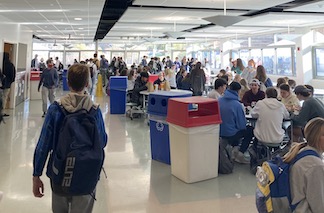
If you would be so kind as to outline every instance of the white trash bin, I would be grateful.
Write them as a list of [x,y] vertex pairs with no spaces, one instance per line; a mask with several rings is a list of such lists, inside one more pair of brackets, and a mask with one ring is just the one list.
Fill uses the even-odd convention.
[[174,176],[187,183],[191,183],[205,180],[217,177],[218,175],[219,146],[219,124],[215,124],[196,127],[185,128],[171,123],[169,123],[170,139],[171,172]]

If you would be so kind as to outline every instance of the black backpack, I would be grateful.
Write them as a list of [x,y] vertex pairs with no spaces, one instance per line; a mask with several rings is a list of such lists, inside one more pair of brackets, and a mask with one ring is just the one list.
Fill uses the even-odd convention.
[[63,64],[60,62],[58,70],[63,70],[64,68]]
[[66,196],[93,195],[96,186],[99,179],[104,160],[104,152],[102,145],[101,137],[99,135],[97,123],[95,117],[97,110],[94,106],[89,112],[84,109],[82,109],[74,113],[68,113],[59,102],[54,103],[59,105],[64,115],[64,118],[59,132],[57,147],[54,147],[48,166],[48,172],[47,174],[51,181],[52,188],[55,193]]

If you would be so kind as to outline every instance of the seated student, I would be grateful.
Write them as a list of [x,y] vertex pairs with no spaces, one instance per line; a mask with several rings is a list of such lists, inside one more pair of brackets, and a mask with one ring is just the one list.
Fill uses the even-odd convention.
[[153,85],[156,85],[157,84],[159,88],[160,90],[161,88],[161,84],[165,83],[166,81],[165,76],[164,78],[164,73],[162,70],[158,75],[158,79],[154,81]]
[[220,78],[221,79],[216,79],[214,84],[214,88],[213,90],[209,92],[207,96],[210,98],[216,99],[217,100],[222,96],[223,96],[224,93],[227,87],[227,83],[224,79]]
[[134,86],[132,95],[131,100],[131,102],[136,103],[139,105],[143,104],[142,103],[142,96],[140,94],[141,91],[144,91],[148,89],[147,84],[149,76],[147,72],[141,72],[140,74],[135,81],[135,85]]
[[258,79],[253,79],[250,84],[250,87],[251,89],[245,93],[242,99],[244,106],[253,106],[256,102],[265,98],[265,94],[264,92],[260,90],[260,83]]
[[314,93],[314,87],[310,85],[306,85],[308,84],[304,85],[306,88],[310,90],[310,96],[313,97]]
[[289,112],[293,112],[295,108],[300,108],[300,103],[298,99],[295,94],[292,93],[291,90],[290,86],[287,84],[281,84],[279,88],[280,88],[280,91],[281,101],[285,106]]
[[249,87],[246,79],[242,78],[239,83],[240,83],[242,88],[241,89],[239,93],[239,100],[241,101],[245,93],[251,89]]
[[271,87],[266,89],[266,98],[257,102],[255,107],[251,111],[251,116],[254,118],[258,118],[254,130],[254,136],[260,141],[270,143],[279,143],[284,139],[285,132],[282,128],[283,119],[289,118],[289,114],[283,103],[277,100],[277,92],[275,88]]
[[[292,204],[298,203],[294,212],[303,213],[322,213],[324,208],[324,165],[322,159],[318,157],[314,156],[306,156],[295,163],[290,169],[289,180],[290,178],[290,187],[292,199]],[[324,118],[315,118],[310,120],[305,127],[305,133],[306,143],[296,143],[284,157],[284,162],[290,163],[296,156],[299,152],[306,150],[313,150],[317,152],[320,157],[324,151],[323,141],[324,129]]]
[[135,71],[133,70],[131,70],[128,75],[127,86],[127,91],[132,91],[134,87],[135,83]]
[[289,86],[290,86],[292,90],[296,87],[296,81],[292,79],[289,79],[287,82]]
[[285,84],[287,84],[286,80],[284,79],[286,78],[278,78],[277,81],[275,89],[277,90],[278,95],[277,99],[278,97],[278,100],[281,100],[280,91],[280,85]]
[[304,85],[299,85],[295,87],[294,92],[299,100],[304,102],[298,114],[293,114],[292,113],[291,118],[293,122],[293,136],[294,136],[293,140],[298,142],[300,138],[303,138],[303,129],[305,126],[307,122],[316,117],[319,117],[324,118],[324,104],[319,100],[317,98],[311,97],[311,93],[310,95],[311,90],[307,89]]
[[[224,139],[228,140],[230,145],[234,146],[232,158],[237,162],[241,163],[245,163],[249,164],[250,161],[247,159],[245,159],[244,153],[247,149],[252,139],[253,135],[253,131],[252,127],[246,127],[246,120],[244,111],[242,105],[239,101],[238,93],[242,86],[237,82],[232,82],[229,87],[229,89],[225,91],[224,96],[218,99],[220,111],[222,122],[220,125],[220,136]],[[243,138],[241,145],[238,147],[241,138]]]

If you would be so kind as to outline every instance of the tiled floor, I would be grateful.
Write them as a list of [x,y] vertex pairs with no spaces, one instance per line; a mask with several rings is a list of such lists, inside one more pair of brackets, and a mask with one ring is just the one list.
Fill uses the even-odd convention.
[[[150,147],[149,128],[143,119],[136,119],[132,121],[124,115],[110,115],[108,107],[108,97],[96,99],[101,105],[106,124],[106,129],[109,136],[108,146],[106,152],[105,168],[109,179],[105,179],[103,173],[97,188],[97,199],[93,213],[145,213],[163,213],[167,212],[174,213],[233,213],[237,212],[244,213],[256,213],[254,193],[256,186],[255,177],[249,173],[248,165],[235,165],[235,173],[228,175],[221,175],[217,178],[192,184],[187,184],[172,176],[170,166],[151,160]],[[0,191],[4,192],[3,198],[0,202],[0,213],[46,213],[51,212],[51,196],[49,182],[46,176],[41,177],[45,182],[45,196],[41,199],[32,197],[32,162],[34,149],[39,136],[43,120],[41,116],[41,100],[38,101],[28,101],[20,105],[13,111],[8,111],[11,116],[6,119],[6,124],[0,124]]]

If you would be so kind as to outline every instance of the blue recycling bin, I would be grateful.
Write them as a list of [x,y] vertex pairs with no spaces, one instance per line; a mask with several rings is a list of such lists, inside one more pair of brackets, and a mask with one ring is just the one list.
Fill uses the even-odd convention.
[[127,83],[127,76],[113,76],[111,77],[110,78],[110,82],[109,87],[110,85],[110,114],[125,114],[126,110],[126,103]]
[[192,96],[192,92],[188,91],[180,91],[176,92],[170,91],[158,91],[149,94],[148,106],[148,110],[150,122],[150,133],[151,149],[151,153],[152,159],[169,165],[171,164],[170,157],[169,127],[166,121],[167,112],[168,104],[168,99],[171,98],[189,97]]
[[62,77],[63,91],[69,91],[68,81],[67,76],[67,72],[69,72],[65,69],[64,71],[63,69]]

